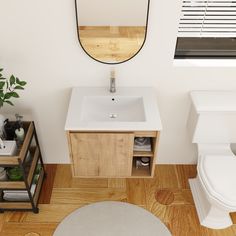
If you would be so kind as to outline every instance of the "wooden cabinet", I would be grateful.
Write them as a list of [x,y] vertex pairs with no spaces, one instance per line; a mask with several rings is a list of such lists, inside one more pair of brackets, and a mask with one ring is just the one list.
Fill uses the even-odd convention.
[[[131,132],[82,132],[68,131],[67,136],[69,144],[71,163],[73,177],[146,177],[152,177],[154,173],[156,149],[159,138],[159,132],[155,131],[141,132],[129,131]],[[151,140],[151,151],[133,151],[135,137],[149,137]],[[136,162],[142,157],[146,157],[150,158],[150,162],[149,166],[141,167],[137,168]]]
[[133,151],[133,142],[134,138],[132,133],[71,133],[70,135],[72,156],[72,169],[74,177],[75,176],[131,176],[132,159]]
[[[0,166],[8,169],[13,167],[17,167],[21,170],[22,174],[22,179],[15,181],[8,180],[0,181],[0,212],[4,212],[4,210],[27,210],[35,212],[33,213],[38,213],[38,201],[42,186],[45,175],[45,171],[43,163],[39,145],[36,132],[35,127],[33,122],[23,122],[24,128],[26,135],[23,144],[19,147],[15,156],[0,156]],[[23,190],[25,196],[23,200],[19,195]]]

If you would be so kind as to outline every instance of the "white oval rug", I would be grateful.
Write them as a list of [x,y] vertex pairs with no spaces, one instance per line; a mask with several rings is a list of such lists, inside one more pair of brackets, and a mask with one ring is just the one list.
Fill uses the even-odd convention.
[[171,236],[171,234],[165,225],[155,216],[146,210],[142,208],[128,203],[109,201],[101,202],[88,205],[78,209],[69,215],[59,224],[54,233],[53,236]]

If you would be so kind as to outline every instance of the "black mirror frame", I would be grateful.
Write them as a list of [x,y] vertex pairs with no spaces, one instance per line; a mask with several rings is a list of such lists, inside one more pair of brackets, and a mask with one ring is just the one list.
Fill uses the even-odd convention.
[[77,4],[77,0],[75,0],[75,9],[76,21],[77,35],[80,45],[85,53],[91,58],[96,61],[105,64],[110,65],[114,65],[121,64],[130,60],[133,58],[140,52],[144,45],[146,40],[148,27],[149,11],[150,4],[150,0],[147,0],[148,2],[146,18],[146,27],[144,39],[142,44],[138,51],[131,57],[126,60],[119,62],[104,62],[97,59],[90,55],[85,49],[82,44],[80,39],[78,19]]

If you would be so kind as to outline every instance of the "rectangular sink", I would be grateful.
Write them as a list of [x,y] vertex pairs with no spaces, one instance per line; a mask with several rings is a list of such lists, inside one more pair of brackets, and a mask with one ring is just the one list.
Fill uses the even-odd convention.
[[142,97],[130,96],[85,96],[83,99],[82,104],[81,117],[81,121],[107,122],[118,122],[116,121],[125,122],[141,122],[145,121],[145,117],[144,106]]
[[135,130],[146,131],[150,130],[151,131],[161,130],[162,128],[157,102],[156,94],[153,88],[145,87],[117,87],[117,91],[114,93],[110,93],[108,87],[74,87],[72,91],[71,97],[66,119],[65,130],[76,131],[130,131]]

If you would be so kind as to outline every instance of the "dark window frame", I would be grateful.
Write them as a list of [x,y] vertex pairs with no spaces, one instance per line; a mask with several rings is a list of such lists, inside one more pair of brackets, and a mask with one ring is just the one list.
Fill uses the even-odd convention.
[[210,37],[206,38],[206,37],[202,38],[194,37],[178,37],[177,39],[175,53],[175,59],[191,59],[189,58],[196,59],[210,59],[208,58],[217,59],[217,58],[224,59],[229,59],[236,58],[236,38],[216,38]]

